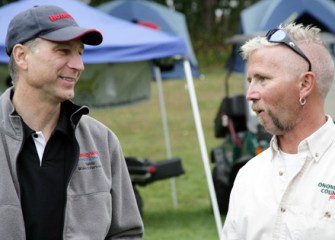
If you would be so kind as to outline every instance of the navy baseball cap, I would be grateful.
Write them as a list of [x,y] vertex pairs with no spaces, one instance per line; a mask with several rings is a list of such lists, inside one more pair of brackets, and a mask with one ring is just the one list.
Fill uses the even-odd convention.
[[76,22],[72,16],[63,9],[57,6],[49,5],[45,5],[41,6],[35,6],[27,10],[20,13],[13,18],[10,23],[7,31],[6,42],[6,51],[9,57],[15,44],[21,44],[38,37],[47,40],[57,42],[66,42],[81,38],[84,44],[91,45],[98,45],[103,41],[103,37],[100,31],[96,29],[89,29],[80,27]]

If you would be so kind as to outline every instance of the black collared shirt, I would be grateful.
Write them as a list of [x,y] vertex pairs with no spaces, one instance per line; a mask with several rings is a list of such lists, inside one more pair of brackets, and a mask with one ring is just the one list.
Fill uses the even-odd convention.
[[26,240],[57,240],[62,239],[63,228],[64,224],[64,215],[66,199],[66,187],[74,161],[74,131],[69,121],[69,114],[66,109],[62,105],[60,117],[57,125],[45,147],[41,165],[35,144],[33,139],[35,131],[31,129],[23,122],[24,130],[24,143],[18,159],[18,172],[21,191],[21,201],[26,231]]

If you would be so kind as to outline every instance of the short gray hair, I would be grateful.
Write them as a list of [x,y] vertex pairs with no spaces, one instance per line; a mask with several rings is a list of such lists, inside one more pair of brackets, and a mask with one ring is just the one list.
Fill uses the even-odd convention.
[[[12,80],[13,85],[15,85],[16,82],[18,77],[18,70],[17,65],[13,56],[13,54],[11,54],[10,56],[9,65],[8,63],[9,74]],[[31,49],[31,51],[35,51],[37,47],[38,43],[37,39],[39,38],[35,38],[31,40],[30,40],[23,44],[24,45]]]

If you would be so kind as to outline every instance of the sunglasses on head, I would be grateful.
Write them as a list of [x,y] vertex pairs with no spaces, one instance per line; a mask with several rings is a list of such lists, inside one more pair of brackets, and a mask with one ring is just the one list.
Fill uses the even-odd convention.
[[300,49],[283,29],[279,28],[275,29],[273,29],[269,31],[266,35],[267,42],[268,41],[274,43],[279,43],[283,44],[287,46],[291,49],[296,53],[306,60],[309,66],[308,71],[311,71],[312,66],[310,61],[306,56]]

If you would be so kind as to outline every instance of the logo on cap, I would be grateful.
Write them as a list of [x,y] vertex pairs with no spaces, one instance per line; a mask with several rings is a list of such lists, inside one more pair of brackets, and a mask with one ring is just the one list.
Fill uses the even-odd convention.
[[55,21],[60,20],[66,18],[68,18],[74,20],[74,19],[70,14],[66,13],[63,13],[55,15],[51,15],[50,14],[49,19],[54,22]]

